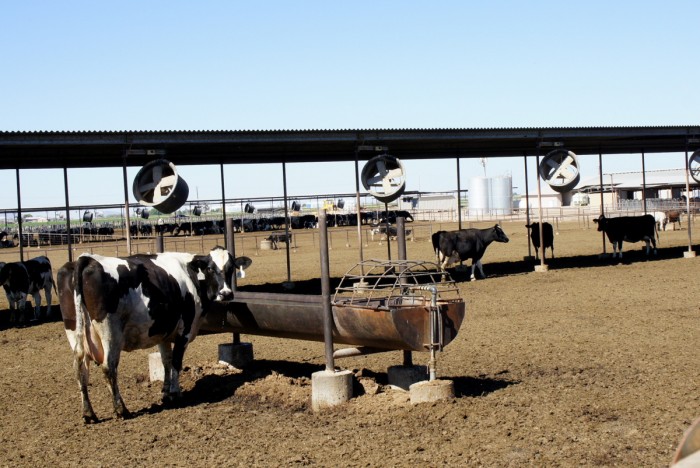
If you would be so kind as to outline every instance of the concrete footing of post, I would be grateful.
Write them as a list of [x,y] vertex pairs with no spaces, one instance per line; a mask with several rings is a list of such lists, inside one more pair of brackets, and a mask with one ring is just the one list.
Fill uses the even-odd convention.
[[534,271],[537,272],[545,272],[549,271],[549,269],[548,265],[536,265]]
[[429,402],[433,402],[455,398],[454,388],[454,384],[452,380],[437,379],[430,381],[424,381],[416,383],[410,386],[409,391],[411,404],[415,404]]
[[392,388],[408,391],[410,386],[419,382],[428,380],[428,371],[427,366],[417,365],[412,366],[396,365],[394,366],[390,366],[387,371],[388,383]]
[[696,252],[694,251],[685,251],[684,254],[684,258],[695,258],[696,256]]
[[159,352],[155,352],[148,355],[149,371],[149,376],[150,382],[159,381],[164,381],[164,368],[162,362],[161,356]]
[[353,375],[351,371],[347,370],[339,371],[324,370],[312,373],[312,411],[319,411],[325,408],[336,406],[348,401],[353,395]]
[[218,359],[220,363],[225,363],[238,369],[242,369],[252,363],[254,359],[253,347],[252,343],[226,343],[218,345]]

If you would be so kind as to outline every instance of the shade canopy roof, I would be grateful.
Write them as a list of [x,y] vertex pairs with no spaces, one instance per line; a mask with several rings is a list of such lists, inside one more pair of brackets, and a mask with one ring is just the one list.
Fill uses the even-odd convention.
[[611,154],[691,152],[700,148],[700,125],[683,126],[472,129],[388,129],[342,130],[206,131],[156,131],[0,132],[0,169],[75,168],[141,166],[154,159],[165,158],[179,165],[300,162],[327,162],[365,160],[378,153],[386,152],[401,159],[508,157],[543,155],[555,148],[565,148],[578,154]]

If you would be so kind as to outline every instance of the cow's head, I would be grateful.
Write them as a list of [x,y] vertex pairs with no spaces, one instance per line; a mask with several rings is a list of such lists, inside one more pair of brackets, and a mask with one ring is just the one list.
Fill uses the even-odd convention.
[[598,218],[593,220],[598,226],[597,231],[603,232],[605,228],[607,223],[607,219],[602,213]]
[[233,277],[237,269],[244,269],[252,263],[247,257],[243,257],[236,259],[225,249],[220,246],[216,246],[205,256],[196,256],[193,262],[199,279],[202,286],[202,292],[208,300],[217,302],[229,300],[233,299],[232,285]]
[[494,227],[494,233],[495,237],[494,240],[498,242],[502,242],[505,243],[509,242],[509,239],[505,233],[502,229],[498,223]]

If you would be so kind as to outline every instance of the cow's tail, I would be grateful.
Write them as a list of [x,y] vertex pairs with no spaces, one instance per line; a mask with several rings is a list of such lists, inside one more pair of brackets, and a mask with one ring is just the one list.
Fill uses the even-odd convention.
[[104,363],[104,352],[99,335],[93,330],[92,323],[87,309],[83,299],[82,276],[83,266],[83,262],[78,262],[78,266],[75,271],[74,284],[74,299],[76,318],[75,338],[76,354],[81,358],[88,357],[98,364]]
[[658,232],[658,226],[656,222],[654,222],[654,228],[656,239],[657,246],[661,245],[660,244],[660,238]]

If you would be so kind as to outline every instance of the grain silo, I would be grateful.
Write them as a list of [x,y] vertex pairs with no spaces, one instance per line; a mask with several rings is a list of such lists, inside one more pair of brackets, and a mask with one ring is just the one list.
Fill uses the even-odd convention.
[[496,216],[505,215],[511,215],[513,206],[512,178],[509,176],[499,176],[491,179],[491,197],[490,210],[491,214]]
[[500,176],[495,178],[479,177],[473,177],[470,179],[469,198],[469,215],[475,217],[511,215],[513,207],[512,180],[512,176]]
[[470,182],[468,195],[469,205],[469,215],[476,217],[489,215],[491,205],[490,201],[491,187],[491,178],[477,176],[470,178]]

